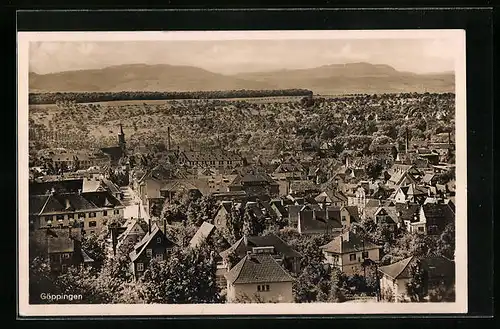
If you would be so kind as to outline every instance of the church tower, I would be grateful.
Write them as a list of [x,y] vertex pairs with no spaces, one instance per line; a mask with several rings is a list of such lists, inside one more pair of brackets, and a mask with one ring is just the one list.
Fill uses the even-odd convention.
[[126,147],[125,134],[124,134],[122,125],[120,122],[120,132],[118,136],[118,142],[119,146],[124,154],[126,151]]

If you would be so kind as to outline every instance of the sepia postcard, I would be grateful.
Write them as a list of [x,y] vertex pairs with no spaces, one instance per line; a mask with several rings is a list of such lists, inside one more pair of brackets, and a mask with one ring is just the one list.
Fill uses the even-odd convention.
[[18,32],[18,310],[20,316],[176,316],[231,315],[430,314],[467,312],[467,255],[465,30],[326,30],[320,31],[78,32]]

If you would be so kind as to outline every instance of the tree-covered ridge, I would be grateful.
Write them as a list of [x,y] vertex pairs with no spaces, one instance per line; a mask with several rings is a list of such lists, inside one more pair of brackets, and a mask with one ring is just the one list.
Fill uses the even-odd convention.
[[105,102],[112,101],[139,100],[160,100],[183,99],[208,99],[231,98],[269,97],[290,96],[312,96],[312,92],[305,89],[283,89],[279,90],[239,90],[217,91],[204,91],[174,92],[170,91],[162,92],[137,91],[133,92],[129,91],[115,92],[72,92],[40,93],[29,93],[29,104],[54,104],[60,101],[67,101],[79,103]]

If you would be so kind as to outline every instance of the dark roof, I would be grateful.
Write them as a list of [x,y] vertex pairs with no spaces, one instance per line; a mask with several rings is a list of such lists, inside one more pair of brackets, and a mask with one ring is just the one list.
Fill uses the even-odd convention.
[[121,193],[121,192],[118,186],[110,180],[105,178],[102,180],[103,182],[111,193]]
[[101,151],[106,154],[112,159],[110,160],[116,161],[120,159],[123,155],[123,151],[121,147],[119,146],[114,146],[116,147],[111,147],[101,148]]
[[360,236],[348,231],[348,232],[341,234],[325,245],[320,247],[323,250],[329,252],[341,254],[348,253],[354,251],[358,251],[374,249],[381,248],[380,246],[374,244],[367,240],[363,241]]
[[340,216],[340,208],[330,207],[324,210],[313,210],[305,209],[300,212],[300,216],[298,220],[298,224],[300,228],[300,231],[305,232],[311,231],[322,230],[341,229],[342,227]]
[[428,224],[432,223],[443,224],[449,223],[454,221],[455,215],[453,209],[447,204],[435,204],[429,203],[423,205],[422,208]]
[[202,243],[214,232],[215,228],[215,226],[207,222],[203,222],[193,237],[190,241],[190,246],[194,248],[198,246]]
[[404,221],[408,221],[413,222],[414,220],[414,215],[418,216],[420,208],[421,207],[417,204],[396,203],[395,205],[396,211],[397,212],[400,219]]
[[295,180],[290,182],[290,189],[296,192],[320,191],[320,186],[309,180]]
[[268,247],[273,246],[276,253],[283,255],[286,257],[299,257],[303,256],[288,245],[282,240],[274,234],[269,234],[264,236],[245,236],[237,241],[230,247],[226,251],[221,252],[221,256],[224,257],[233,251],[239,256],[243,256],[254,247]]
[[56,253],[75,252],[75,240],[80,240],[80,230],[76,229],[72,230],[70,235],[69,229],[56,229],[54,230],[50,230],[56,234],[49,234],[48,243],[48,253]]
[[147,232],[143,239],[134,246],[134,250],[129,254],[131,261],[135,261],[144,251],[152,240],[157,236],[161,236],[162,238],[167,240],[169,245],[174,246],[175,244],[172,240],[168,238],[158,226],[159,225],[155,224],[154,225],[151,230],[151,233]]
[[344,208],[346,208],[349,213],[349,214],[351,217],[351,221],[354,220],[359,222],[360,220],[359,211],[358,213],[358,208],[355,206],[347,206]]
[[292,282],[293,278],[288,274],[282,266],[278,264],[276,260],[272,256],[267,254],[268,255],[247,255],[226,274],[225,276],[229,284],[253,283],[268,282],[268,283],[279,282]]
[[259,172],[257,173],[247,173],[243,175],[239,175],[235,178],[231,184],[232,185],[258,184],[264,184],[264,185],[268,184],[273,185],[277,184],[268,174]]
[[63,193],[67,193],[78,192],[78,190],[82,190],[83,186],[83,178],[78,179],[69,179],[46,182],[33,182],[29,184],[29,195],[42,195],[49,194],[53,188],[56,192]]
[[[429,256],[421,259],[421,265],[427,272],[430,279],[442,277],[454,277],[455,273],[455,266],[454,262],[443,257],[437,256]],[[399,279],[410,278],[411,276],[409,269],[411,264],[413,264],[418,259],[412,256],[392,264],[379,267],[379,271],[394,279]]]
[[[397,279],[403,274],[403,279],[409,277],[408,273],[407,273],[409,271],[405,271],[413,258],[414,257],[409,257],[407,258],[392,264],[386,266],[382,266],[378,268],[378,270],[393,279]],[[407,272],[404,275],[403,272]]]
[[29,204],[30,208],[29,209],[30,214],[42,214],[77,211],[98,209],[99,208],[114,208],[123,205],[112,195],[106,191],[100,192],[93,192],[78,194],[80,193],[70,193],[47,195],[43,196],[37,195],[30,195]]

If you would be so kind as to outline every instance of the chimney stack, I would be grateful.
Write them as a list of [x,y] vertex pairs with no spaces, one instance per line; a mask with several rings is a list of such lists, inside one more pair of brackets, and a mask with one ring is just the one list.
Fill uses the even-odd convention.
[[149,217],[148,224],[148,234],[151,234],[151,217]]

